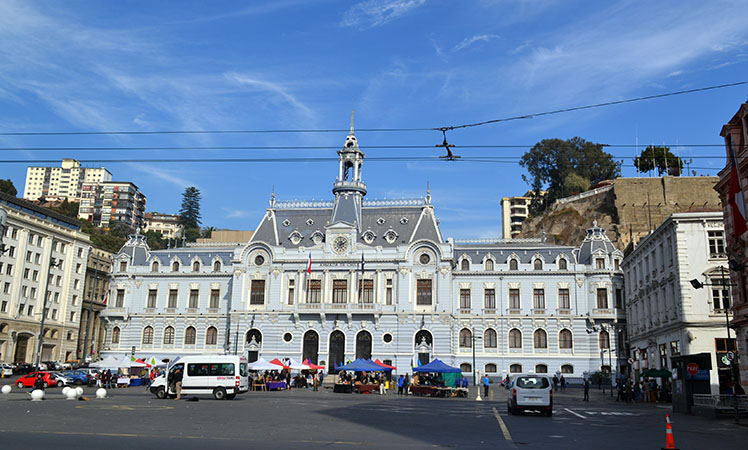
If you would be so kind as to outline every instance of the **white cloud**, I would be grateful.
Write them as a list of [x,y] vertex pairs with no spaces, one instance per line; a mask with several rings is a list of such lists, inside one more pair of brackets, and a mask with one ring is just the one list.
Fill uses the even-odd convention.
[[249,216],[249,212],[245,210],[236,210],[224,207],[223,209],[226,213],[225,218],[229,219],[240,218],[248,217]]
[[426,3],[426,0],[366,0],[353,6],[344,13],[341,23],[342,26],[351,27],[371,28],[385,24],[403,16]]
[[310,118],[314,116],[313,111],[289,92],[287,88],[278,83],[261,79],[257,77],[232,72],[224,74],[226,78],[240,85],[249,87],[262,92],[269,92],[274,94],[281,98],[305,115]]
[[469,38],[466,38],[454,47],[454,51],[459,51],[464,49],[472,45],[477,42],[486,42],[490,40],[497,39],[500,37],[494,34],[482,34],[480,35],[476,35]]
[[178,187],[180,190],[190,186],[198,187],[193,180],[188,180],[177,175],[178,171],[165,169],[163,165],[156,167],[151,165],[140,163],[129,163],[127,164],[135,169]]

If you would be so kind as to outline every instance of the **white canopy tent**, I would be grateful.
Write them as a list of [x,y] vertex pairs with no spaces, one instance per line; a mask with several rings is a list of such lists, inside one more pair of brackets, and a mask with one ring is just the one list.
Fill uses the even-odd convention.
[[281,367],[275,364],[273,364],[262,358],[260,358],[256,361],[247,365],[250,370],[281,370]]
[[297,370],[311,370],[309,366],[300,362],[295,361],[293,358],[289,358],[287,365],[288,365],[290,369]]
[[[128,361],[124,361],[111,356],[108,356],[103,359],[94,363],[90,363],[90,367],[108,369],[116,369],[127,368],[131,367],[131,364],[135,364]],[[140,363],[136,363],[142,366]]]

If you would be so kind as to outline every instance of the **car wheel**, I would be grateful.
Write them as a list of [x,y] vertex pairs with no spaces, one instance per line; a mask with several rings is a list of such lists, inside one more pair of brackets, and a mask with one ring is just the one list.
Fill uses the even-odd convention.
[[74,381],[74,384],[77,385],[81,385],[83,384],[82,380],[78,379]]
[[221,387],[214,389],[213,394],[215,399],[218,400],[222,400],[226,398],[227,394],[225,389]]
[[158,399],[165,399],[166,397],[166,392],[164,388],[165,387],[160,387],[156,390],[155,394]]
[[63,381],[58,380],[56,384],[58,387],[62,387],[64,385]]
[[232,400],[236,397],[236,394],[227,394],[225,399]]
[[24,384],[20,381],[16,384],[17,388],[21,389],[24,388]]

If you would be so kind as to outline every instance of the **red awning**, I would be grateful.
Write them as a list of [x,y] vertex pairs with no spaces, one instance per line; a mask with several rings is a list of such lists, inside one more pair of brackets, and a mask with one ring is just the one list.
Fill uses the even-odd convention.
[[377,358],[374,362],[378,365],[384,368],[390,369],[397,370],[397,368],[393,366],[385,364],[378,359]]
[[289,366],[286,365],[278,359],[277,358],[270,361],[268,361],[272,364],[278,365],[284,369],[289,369]]
[[309,366],[311,370],[324,370],[326,366],[322,366],[311,363],[309,359],[307,359],[302,363]]

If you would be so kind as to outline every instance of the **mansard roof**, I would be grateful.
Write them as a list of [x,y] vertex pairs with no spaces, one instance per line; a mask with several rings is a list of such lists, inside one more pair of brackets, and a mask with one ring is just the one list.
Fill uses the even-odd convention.
[[575,247],[546,243],[539,239],[513,239],[483,240],[475,240],[455,241],[454,252],[455,260],[459,261],[463,256],[467,256],[473,263],[481,262],[489,255],[498,263],[506,263],[512,255],[522,264],[530,264],[538,254],[546,263],[554,261],[561,255],[565,256],[569,262],[573,262]]
[[125,254],[129,259],[131,266],[144,266],[149,264],[155,257],[162,264],[169,264],[175,257],[184,265],[191,264],[196,256],[203,265],[213,264],[212,263],[216,257],[220,258],[222,265],[230,265],[233,257],[234,247],[203,248],[199,247],[187,247],[159,250],[150,250],[147,244],[145,236],[137,233],[129,236],[128,240],[116,256],[120,257]]

